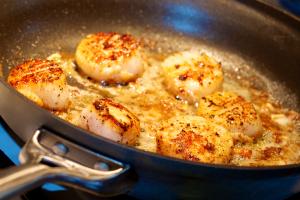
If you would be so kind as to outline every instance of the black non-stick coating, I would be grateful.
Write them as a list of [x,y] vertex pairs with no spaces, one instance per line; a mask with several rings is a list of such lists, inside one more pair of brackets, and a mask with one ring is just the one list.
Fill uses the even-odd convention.
[[[286,106],[299,110],[300,82],[299,76],[300,72],[300,22],[296,19],[255,1],[234,1],[216,0],[212,1],[130,0],[73,0],[56,1],[52,0],[42,0],[20,1],[2,0],[0,8],[0,62],[3,67],[4,78],[10,68],[26,59],[34,57],[40,57],[44,58],[53,53],[60,52],[74,53],[77,44],[85,34],[102,31],[128,32],[142,38],[159,41],[158,48],[164,53],[191,48],[200,48],[215,56],[228,68],[240,67],[246,73],[258,73],[263,83],[261,87],[264,87],[271,92]],[[131,164],[139,176],[139,182],[132,191],[131,195],[149,199],[158,198],[228,198],[249,199],[261,197],[265,199],[279,199],[300,191],[299,180],[300,165],[295,165],[280,167],[251,168],[203,164],[163,157],[124,146],[90,134],[70,124],[59,119],[30,102],[10,88],[3,79],[0,85],[1,96],[0,101],[0,108],[1,116],[23,141],[28,140],[36,129],[43,126],[66,138],[116,159]],[[248,67],[255,69],[250,71]]]

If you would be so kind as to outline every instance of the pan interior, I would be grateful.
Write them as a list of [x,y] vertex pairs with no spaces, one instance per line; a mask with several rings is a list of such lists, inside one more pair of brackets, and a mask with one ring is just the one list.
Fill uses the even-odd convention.
[[81,38],[90,33],[102,31],[109,31],[131,33],[147,42],[154,44],[153,49],[164,54],[189,49],[198,49],[211,55],[223,64],[224,68],[234,70],[239,69],[243,76],[250,78],[254,75],[259,77],[258,86],[266,89],[285,106],[299,111],[299,70],[300,35],[299,30],[295,30],[273,16],[257,11],[238,2],[215,1],[211,2],[197,1],[154,1],[148,2],[142,1],[55,1],[32,1],[28,2],[4,1],[0,16],[1,23],[0,28],[0,63],[3,68],[4,77],[6,77],[10,68],[28,58],[39,57],[44,58],[55,52],[64,52],[73,54],[77,45]]
[[59,52],[73,55],[77,44],[86,34],[102,31],[110,31],[130,33],[143,40],[149,49],[160,54],[165,55],[178,51],[193,49],[197,49],[210,55],[222,63],[225,71],[237,71],[236,75],[251,80],[255,77],[254,85],[259,89],[266,90],[270,93],[285,106],[299,111],[299,96],[298,79],[300,59],[298,55],[300,51],[300,35],[299,31],[272,15],[258,11],[237,2],[215,1],[211,2],[167,1],[160,2],[156,1],[150,2],[138,1],[80,1],[76,2],[68,1],[61,2],[55,1],[39,1],[15,5],[8,1],[3,4],[6,9],[13,9],[12,12],[2,12],[1,17],[2,22],[0,28],[0,62],[3,67],[4,78],[8,75],[9,69],[26,59],[36,57],[45,58],[54,53]]

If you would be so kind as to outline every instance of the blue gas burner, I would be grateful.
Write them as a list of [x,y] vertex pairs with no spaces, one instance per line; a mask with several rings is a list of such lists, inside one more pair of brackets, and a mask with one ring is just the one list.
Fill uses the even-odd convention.
[[300,16],[300,0],[280,0],[280,3],[282,6],[283,7],[294,14]]

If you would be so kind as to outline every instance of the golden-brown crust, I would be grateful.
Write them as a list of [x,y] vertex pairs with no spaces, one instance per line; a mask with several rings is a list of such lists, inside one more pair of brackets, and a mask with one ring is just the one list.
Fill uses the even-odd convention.
[[249,125],[254,127],[252,132],[258,132],[256,133],[248,133],[252,136],[257,136],[260,132],[260,126],[261,126],[259,117],[252,103],[245,100],[243,97],[231,92],[218,92],[202,98],[199,104],[198,114],[208,119],[212,120],[216,120],[223,125],[233,131],[236,131],[247,134],[246,129]]
[[177,116],[169,120],[165,123],[163,123],[162,127],[156,135],[157,149],[157,153],[186,160],[201,162],[214,163],[226,163],[229,161],[233,144],[232,138],[230,133],[226,129],[204,119],[200,117],[194,116],[189,116],[181,117]]
[[205,96],[221,88],[223,81],[223,74],[221,64],[216,61],[205,54],[201,54],[197,52],[189,51],[185,51],[169,56],[162,64],[163,69],[164,73],[164,84],[167,90],[180,99],[189,101],[191,103],[197,103],[203,95]]
[[[88,54],[89,59],[96,62],[96,63],[100,63],[104,61],[108,61],[117,62],[118,60],[130,57],[140,45],[138,41],[129,34],[120,34],[113,32],[106,33],[104,32],[100,32],[98,33],[89,35],[84,39],[83,39],[81,43],[85,48],[84,53]],[[104,55],[103,51],[107,52]]]
[[[221,111],[219,115],[221,117],[225,119],[227,123],[231,124],[233,123],[242,126],[245,121],[257,120],[259,118],[258,117],[255,110],[253,106],[250,102],[245,101],[243,97],[235,95],[231,95],[229,92],[229,98],[227,98],[223,99],[220,93],[216,93],[215,95],[207,97],[202,97],[202,100],[208,103],[207,107],[217,107],[214,109]],[[224,112],[222,114],[222,109],[225,111],[230,108],[230,111]],[[219,95],[221,98],[218,98]],[[237,106],[234,105],[239,105]]]
[[[139,121],[137,117],[133,114],[126,108],[120,104],[117,103],[107,98],[103,98],[105,99],[99,99],[95,101],[94,101],[93,105],[94,107],[99,113],[103,118],[105,120],[111,121],[114,124],[122,129],[122,132],[120,132],[121,135],[125,132],[130,128],[131,128],[136,125],[135,124],[134,122]],[[129,120],[125,122],[119,121],[121,120],[116,119],[116,117],[111,114],[108,106],[113,106],[118,109],[123,110],[128,113],[126,116],[128,119]]]
[[[210,63],[206,57],[208,56],[204,54],[202,56],[203,60],[194,60],[193,63],[194,68],[191,68],[186,70],[180,74],[178,75],[178,79],[182,81],[185,81],[189,79],[196,80],[198,80],[199,84],[202,85],[204,84],[204,78],[209,75],[212,76],[210,77],[212,82],[209,82],[208,85],[210,85],[216,78],[220,78],[219,77],[215,77],[212,75],[214,70],[218,70],[222,71],[221,64],[219,63],[214,63],[214,66],[211,62]],[[179,64],[175,65],[174,66],[175,69],[178,69],[182,66]]]
[[62,68],[57,62],[49,60],[36,59],[28,60],[12,69],[9,75],[7,80],[9,84],[16,88],[16,90],[37,104],[47,109],[56,110],[62,110],[67,109],[70,103],[69,98],[69,92],[66,77]]
[[262,155],[261,159],[264,160],[272,159],[273,158],[278,159],[279,156],[280,158],[280,154],[282,150],[282,148],[280,147],[268,147],[263,150],[262,151]]
[[140,122],[138,118],[124,106],[112,100],[107,98],[98,99],[93,102],[90,107],[82,112],[81,117],[83,119],[81,122],[81,126],[86,128],[92,132],[96,134],[100,135],[113,140],[119,142],[129,145],[136,145],[138,139],[140,134]]
[[100,32],[101,33],[91,34],[81,40],[76,50],[75,55],[76,62],[82,72],[94,80],[99,81],[103,81],[107,84],[123,83],[127,83],[136,80],[144,71],[144,65],[142,53],[141,48],[140,42],[132,36],[128,34],[120,34],[112,32],[108,33]]
[[178,146],[178,148],[175,153],[182,154],[184,160],[186,160],[199,161],[200,159],[191,153],[189,150],[192,144],[197,144],[198,149],[197,150],[199,154],[202,154],[206,152],[206,151],[210,152],[214,152],[215,148],[215,146],[214,144],[209,142],[206,138],[201,135],[197,134],[196,133],[192,131],[188,131],[182,130],[180,134],[178,136],[171,140],[174,144]]
[[11,71],[8,78],[8,83],[14,87],[16,88],[31,84],[44,83],[50,83],[57,80],[61,78],[63,71],[58,64],[52,61],[46,60],[34,59],[30,59],[32,60],[28,60],[14,68]]
[[236,154],[240,156],[245,159],[250,159],[252,155],[252,150],[250,149],[244,148],[234,147],[233,150],[233,154]]

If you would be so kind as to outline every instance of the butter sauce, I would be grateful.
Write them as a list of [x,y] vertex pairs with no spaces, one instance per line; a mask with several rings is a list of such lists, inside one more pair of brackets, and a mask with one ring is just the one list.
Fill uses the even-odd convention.
[[[146,54],[146,64],[144,74],[134,82],[132,82],[125,86],[119,85],[107,86],[91,80],[79,71],[72,56],[61,53],[53,54],[47,58],[61,63],[66,74],[70,85],[72,103],[69,109],[64,112],[53,112],[58,116],[78,126],[78,118],[82,109],[99,97],[106,97],[111,98],[120,103],[126,107],[139,118],[141,125],[141,132],[139,142],[136,148],[152,152],[156,152],[156,140],[155,136],[159,129],[161,122],[175,116],[196,115],[197,111],[197,104],[191,105],[184,101],[177,100],[174,96],[168,93],[165,89],[163,82],[162,72],[160,64],[164,57],[149,51]],[[253,80],[246,79],[237,71],[224,68],[225,78],[223,86],[223,91],[232,91],[242,96],[253,103],[259,115],[263,125],[263,134],[259,137],[250,142],[244,143],[236,141],[232,150],[232,155],[228,164],[234,165],[251,166],[274,165],[282,165],[300,163],[300,154],[299,113],[289,109],[281,107],[268,92],[253,85]]]

